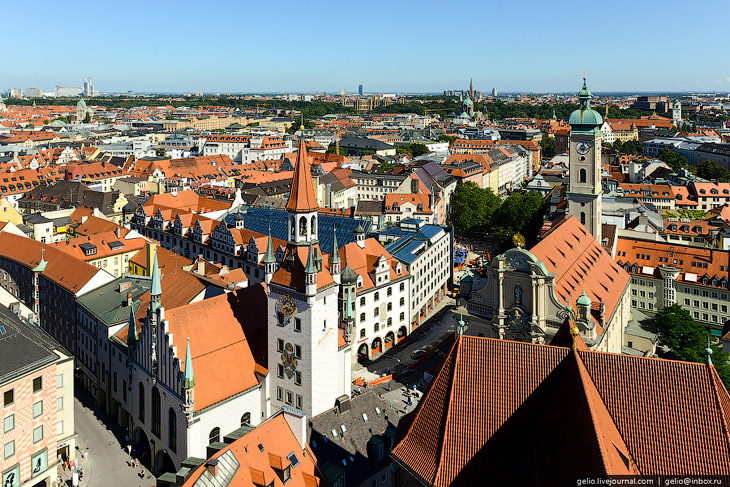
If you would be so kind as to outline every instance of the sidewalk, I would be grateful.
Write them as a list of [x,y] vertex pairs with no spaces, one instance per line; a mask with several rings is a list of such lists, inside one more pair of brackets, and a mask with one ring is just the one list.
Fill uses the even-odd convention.
[[[78,434],[76,457],[78,468],[83,470],[84,476],[78,486],[83,487],[109,486],[120,487],[148,487],[156,485],[156,479],[144,468],[144,478],[139,476],[141,468],[131,468],[128,463],[129,457],[118,439],[101,421],[92,410],[82,404],[78,399],[74,398],[75,428]],[[59,484],[71,486],[72,472],[68,470],[64,472],[61,468],[59,472]],[[82,458],[83,451],[88,453],[87,459]]]

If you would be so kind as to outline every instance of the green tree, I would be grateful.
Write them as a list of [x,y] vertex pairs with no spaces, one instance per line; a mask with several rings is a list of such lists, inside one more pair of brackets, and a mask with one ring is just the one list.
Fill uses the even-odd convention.
[[290,126],[290,127],[286,129],[286,133],[293,134],[299,130],[301,125],[303,124],[306,130],[312,129],[316,127],[316,124],[312,120],[304,119],[303,122],[297,121]]
[[443,134],[442,134],[437,138],[441,141],[445,141],[449,143],[449,144],[453,144],[453,142],[458,138],[455,136],[450,136]]
[[542,225],[546,204],[541,193],[534,191],[523,193],[512,193],[501,205],[493,215],[492,224],[503,244],[509,244],[514,234],[520,233],[525,237],[528,248],[532,246],[536,241],[537,234]]
[[[684,361],[701,363],[707,361],[707,354],[705,350],[707,346],[709,333],[705,326],[699,323],[692,318],[689,312],[679,305],[675,304],[664,308],[656,315],[655,319],[661,342],[671,349],[674,358]],[[730,367],[728,363],[729,355],[715,343],[711,343],[712,355],[712,361],[726,388],[730,388]]]
[[390,171],[398,165],[395,162],[383,161],[377,166],[376,171],[379,172],[384,173]]
[[683,156],[664,147],[659,153],[657,157],[660,160],[667,163],[673,171],[678,172],[679,170],[688,166],[688,160]]
[[552,158],[555,154],[555,141],[554,137],[544,137],[540,143],[542,150],[542,158]]
[[483,189],[473,182],[468,181],[458,185],[451,196],[449,214],[449,221],[453,224],[456,235],[460,237],[467,235],[474,232],[485,230],[490,224],[492,215],[499,206],[500,202],[499,198],[489,189]]
[[[326,153],[329,154],[335,154],[337,150],[337,149],[336,145],[331,145],[327,148]],[[340,147],[338,155],[345,156],[346,154],[344,149]]]
[[413,157],[418,157],[418,156],[427,154],[430,152],[426,145],[418,143],[410,143],[409,146]]
[[716,161],[711,160],[707,160],[700,163],[697,167],[697,175],[702,178],[710,180],[715,179],[722,182],[730,182],[730,171],[722,166]]

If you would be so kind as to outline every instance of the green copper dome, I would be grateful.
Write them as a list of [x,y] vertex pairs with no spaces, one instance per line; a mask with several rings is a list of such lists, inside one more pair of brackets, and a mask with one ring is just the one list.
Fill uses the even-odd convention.
[[580,306],[590,307],[591,303],[591,301],[586,294],[584,290],[581,295],[577,300],[577,305]]
[[577,131],[595,128],[603,124],[603,119],[600,113],[590,108],[590,100],[593,98],[591,92],[587,89],[586,78],[584,78],[583,86],[578,95],[580,102],[580,108],[572,112],[567,123],[570,125]]
[[473,105],[473,101],[471,100],[469,96],[467,96],[463,103],[463,105],[465,105],[469,106]]

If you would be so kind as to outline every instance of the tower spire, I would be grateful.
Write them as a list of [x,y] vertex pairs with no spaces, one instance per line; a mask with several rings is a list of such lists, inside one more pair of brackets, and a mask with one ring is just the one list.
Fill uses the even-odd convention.
[[329,260],[330,264],[340,264],[341,262],[339,254],[339,249],[336,232],[336,226],[333,229],[333,242]]
[[158,263],[157,252],[154,256],[152,271],[151,276],[152,283],[151,281],[150,296],[151,296],[150,303],[150,308],[152,312],[156,311],[160,308],[161,302],[161,292],[160,273]]
[[195,385],[191,351],[189,341],[189,337],[187,337],[186,354],[185,362],[184,379],[184,389],[192,389]]
[[270,225],[269,226],[268,235],[268,239],[266,253],[264,259],[264,264],[273,264],[277,262],[274,256],[273,249],[273,243],[272,241]]
[[128,340],[130,339],[135,342],[139,339],[138,338],[136,327],[136,319],[134,311],[134,306],[130,304],[130,314],[129,321],[128,336]]
[[309,162],[306,147],[302,136],[299,141],[297,157],[295,165],[290,196],[286,206],[287,211],[292,212],[308,212],[315,211],[319,208],[314,191]]

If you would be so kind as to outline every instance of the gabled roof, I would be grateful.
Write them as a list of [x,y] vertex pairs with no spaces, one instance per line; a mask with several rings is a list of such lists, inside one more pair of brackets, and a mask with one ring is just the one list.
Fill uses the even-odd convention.
[[394,459],[429,485],[477,485],[488,479],[494,485],[565,485],[577,477],[610,474],[730,474],[730,397],[720,382],[714,367],[707,365],[589,351],[572,351],[567,348],[477,337],[463,336],[458,338],[427,394],[400,433],[402,437],[393,451]]

